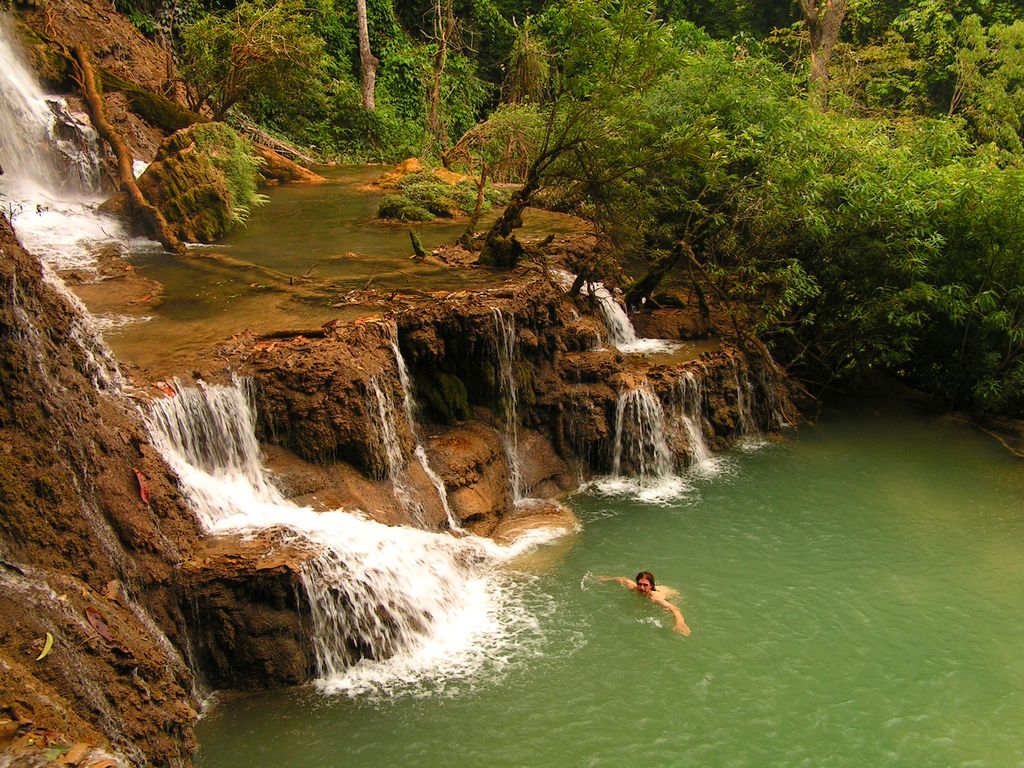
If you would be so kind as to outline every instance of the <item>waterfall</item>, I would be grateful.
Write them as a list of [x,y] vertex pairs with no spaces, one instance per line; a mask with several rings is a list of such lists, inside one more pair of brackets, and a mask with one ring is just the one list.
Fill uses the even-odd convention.
[[495,325],[495,339],[498,367],[499,396],[501,401],[504,426],[503,442],[509,466],[510,478],[514,503],[523,499],[522,476],[518,448],[518,398],[515,364],[516,338],[515,319],[513,314],[506,315],[498,308],[492,308]]
[[147,420],[152,441],[180,478],[181,487],[208,533],[252,533],[274,527],[289,541],[317,553],[302,565],[301,576],[313,616],[312,641],[322,689],[361,692],[472,675],[489,664],[522,635],[524,618],[511,582],[493,567],[504,554],[494,544],[472,537],[458,538],[417,529],[385,526],[341,509],[320,513],[285,500],[262,465],[254,430],[255,419],[250,386],[239,380],[231,386],[178,387],[178,396],[154,401]]
[[21,62],[12,45],[5,17],[0,16],[0,96],[5,107],[0,113],[0,128],[4,139],[0,146],[0,163],[7,181],[25,185],[37,185],[43,189],[53,189],[59,186],[58,164],[49,150],[54,116],[36,83],[36,79]]
[[654,503],[666,503],[683,497],[692,489],[684,478],[674,471],[674,458],[667,439],[665,414],[660,399],[642,380],[638,386],[621,391],[616,401],[615,424],[611,476],[597,479],[589,486],[596,491],[609,495],[630,497]]
[[677,406],[677,417],[686,435],[690,449],[692,466],[703,469],[711,469],[716,462],[706,442],[702,428],[704,399],[702,381],[693,371],[685,370],[676,383],[678,401]]
[[94,249],[99,243],[111,244],[125,250],[130,237],[118,219],[96,213],[93,207],[102,200],[95,192],[98,169],[96,137],[90,126],[69,111],[60,99],[44,96],[35,78],[21,62],[13,47],[5,18],[0,14],[0,166],[0,205],[24,246],[42,260],[57,269],[87,268],[94,264]]
[[415,442],[414,453],[423,470],[434,486],[437,492],[448,521],[450,529],[457,530],[462,529],[451,511],[444,482],[431,466],[417,429],[417,409],[410,375],[398,343],[398,333],[397,324],[390,323],[390,342],[395,359],[403,392],[404,411],[409,430]]
[[642,483],[667,477],[673,472],[672,455],[665,437],[664,415],[660,401],[649,389],[644,382],[637,387],[621,392],[616,404],[615,437],[612,472],[613,476],[621,476],[624,465]]
[[379,436],[388,466],[387,477],[391,480],[395,497],[403,511],[411,515],[422,528],[424,524],[422,505],[416,500],[408,476],[405,457],[395,417],[395,407],[389,393],[382,388],[378,377],[373,376],[369,383],[371,392],[374,397],[379,426]]
[[623,307],[616,301],[609,290],[601,282],[587,283],[590,295],[595,299],[608,332],[610,344],[621,350],[631,349],[637,344],[638,340],[637,334]]
[[[608,332],[609,344],[624,353],[664,353],[674,351],[680,347],[677,342],[664,339],[655,339],[639,337],[623,306],[616,300],[612,293],[603,283],[594,281],[584,283],[584,290],[594,301]],[[575,282],[577,276],[563,270],[553,269],[551,273],[555,280],[566,290],[570,289]]]
[[756,448],[764,444],[764,440],[758,428],[756,419],[753,412],[756,394],[753,385],[744,369],[743,370],[734,358],[732,362],[736,392],[736,402],[737,416],[736,431],[738,435],[744,438],[741,445],[747,448]]

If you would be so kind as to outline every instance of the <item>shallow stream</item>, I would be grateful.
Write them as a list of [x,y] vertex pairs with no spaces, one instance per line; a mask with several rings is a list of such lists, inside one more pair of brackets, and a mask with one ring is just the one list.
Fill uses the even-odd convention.
[[[1021,766],[1024,757],[1024,476],[1019,463],[975,431],[898,409],[870,406],[846,416],[832,416],[780,442],[729,454],[717,474],[691,478],[689,494],[666,506],[592,495],[573,500],[584,529],[521,560],[509,573],[511,609],[521,615],[518,642],[470,678],[398,684],[355,697],[322,695],[316,688],[217,699],[200,724],[200,768],[311,766],[823,766]],[[632,575],[643,567],[683,594],[679,602],[694,633],[687,639],[671,632],[667,614],[616,585],[596,582],[594,574]]]
[[[139,275],[160,284],[160,291],[132,299],[129,304],[106,308],[100,302],[110,295],[109,283],[100,283],[93,292],[86,286],[78,289],[105,327],[105,337],[122,360],[144,367],[166,367],[168,357],[206,354],[243,330],[258,333],[316,328],[332,319],[348,320],[382,311],[395,292],[415,298],[434,292],[485,288],[500,283],[505,275],[485,268],[455,268],[429,261],[413,261],[409,231],[414,229],[426,250],[454,242],[465,228],[465,220],[416,223],[383,222],[375,218],[382,191],[370,185],[391,168],[380,166],[341,166],[322,170],[329,180],[326,184],[290,185],[267,188],[268,204],[257,209],[247,224],[214,245],[192,247],[186,259],[164,251],[152,244],[135,244],[129,262]],[[524,236],[535,237],[579,230],[580,220],[562,214],[530,209],[524,218]],[[481,217],[480,228],[485,229],[497,215],[493,210]],[[365,289],[373,289],[380,304],[375,305]]]

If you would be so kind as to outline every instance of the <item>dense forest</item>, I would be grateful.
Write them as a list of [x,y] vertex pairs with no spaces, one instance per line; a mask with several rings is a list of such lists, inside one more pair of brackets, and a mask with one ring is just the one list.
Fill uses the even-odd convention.
[[133,0],[116,0],[140,30],[170,49],[190,106],[220,121],[251,124],[304,147],[323,160],[396,161],[412,156],[468,174],[482,190],[489,181],[517,184],[505,213],[478,244],[485,262],[510,265],[523,255],[507,246],[524,205],[543,203],[593,219],[612,246],[608,263],[591,265],[593,277],[617,276],[633,306],[663,299],[666,286],[689,286],[701,304],[706,295],[735,307],[737,329],[752,329],[815,394],[883,375],[936,395],[946,407],[987,415],[1024,415],[1024,4],[1007,0],[800,0],[794,3],[735,0]]

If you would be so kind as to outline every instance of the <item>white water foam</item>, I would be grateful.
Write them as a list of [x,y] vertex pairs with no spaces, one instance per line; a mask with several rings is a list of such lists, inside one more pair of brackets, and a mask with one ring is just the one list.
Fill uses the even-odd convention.
[[129,243],[128,233],[117,219],[97,213],[95,209],[102,197],[89,188],[94,172],[84,167],[96,161],[91,153],[68,149],[65,142],[57,135],[55,110],[66,110],[61,100],[43,94],[35,78],[16,56],[4,18],[0,17],[0,130],[4,139],[0,142],[0,203],[23,245],[36,256],[57,270],[94,267],[97,247],[106,246],[126,251]]
[[[584,289],[595,301],[609,334],[609,344],[624,353],[645,354],[671,353],[681,348],[681,343],[670,340],[638,337],[635,329],[626,312],[607,287],[602,282],[585,282]],[[550,272],[557,282],[566,290],[570,289],[575,282],[576,276],[564,270],[555,269]]]
[[152,441],[179,476],[183,490],[208,532],[252,535],[271,528],[296,545],[318,553],[302,566],[302,580],[312,605],[314,646],[319,672],[318,686],[325,691],[353,694],[401,690],[433,690],[486,669],[501,669],[536,633],[536,625],[520,601],[521,583],[495,569],[498,563],[520,554],[525,545],[503,548],[490,541],[471,537],[458,538],[416,529],[384,526],[353,512],[338,510],[322,513],[284,499],[261,464],[249,386],[237,381],[234,386],[178,387],[178,396],[154,401],[149,420]]

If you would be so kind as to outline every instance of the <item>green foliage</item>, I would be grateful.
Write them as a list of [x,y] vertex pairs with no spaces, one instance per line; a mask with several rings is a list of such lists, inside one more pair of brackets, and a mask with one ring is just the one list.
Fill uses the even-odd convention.
[[208,106],[215,120],[222,119],[230,108],[239,102],[260,97],[285,100],[301,92],[322,77],[323,61],[323,40],[312,33],[303,0],[246,0],[231,10],[203,16],[179,29],[178,64],[182,75],[189,87],[189,105],[195,112]]
[[971,15],[962,21],[956,33],[957,47],[951,69],[955,77],[949,113],[964,113],[978,141],[989,142],[1014,155],[1021,155],[1024,151],[1021,138],[1024,132],[1024,21],[1017,21],[1011,25],[996,24],[986,29],[977,15]]
[[265,204],[267,198],[258,192],[259,169],[264,163],[253,151],[250,142],[223,123],[207,123],[194,126],[191,133],[197,149],[208,157],[213,166],[223,174],[230,196],[232,221],[237,224],[244,223],[254,206]]
[[448,167],[477,175],[480,168],[487,165],[489,178],[504,182],[522,181],[533,157],[544,139],[545,117],[535,104],[505,104],[499,106],[488,118],[467,131],[453,147],[445,153],[444,158]]
[[526,19],[517,37],[509,59],[508,73],[505,85],[505,101],[510,104],[527,103],[541,103],[548,86],[550,68],[546,52],[536,39],[530,37],[530,20]]
[[674,158],[651,169],[645,184],[633,186],[637,250],[662,263],[676,241],[690,245],[704,277],[718,293],[740,303],[786,363],[820,387],[853,382],[872,371],[883,370],[943,396],[951,406],[1019,414],[1024,398],[1020,375],[1024,353],[1024,190],[1021,171],[1004,171],[987,156],[971,156],[969,143],[955,122],[862,120],[816,113],[800,100],[787,75],[761,60],[733,58],[724,45],[688,59],[677,75],[634,106],[635,122],[648,121],[654,134],[671,125],[697,125],[708,146],[695,163]]
[[[405,175],[399,182],[397,193],[383,197],[378,208],[378,217],[406,221],[428,221],[438,218],[452,218],[468,215],[475,209],[477,194],[476,186],[470,180],[461,180],[454,184],[439,177],[430,170]],[[482,210],[487,211],[496,203],[504,202],[505,194],[489,185],[485,190]]]
[[150,37],[156,34],[159,28],[155,15],[156,10],[150,0],[114,0],[115,9],[126,15],[135,27],[143,34]]

